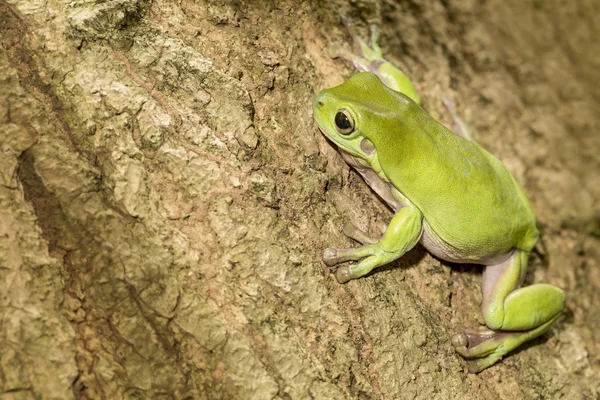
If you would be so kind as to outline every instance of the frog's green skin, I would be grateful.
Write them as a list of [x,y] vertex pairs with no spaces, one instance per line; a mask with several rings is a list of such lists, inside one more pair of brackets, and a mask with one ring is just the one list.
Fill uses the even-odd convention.
[[[345,227],[345,234],[364,244],[359,248],[325,250],[324,262],[330,266],[349,261],[359,261],[353,265],[338,267],[335,278],[341,283],[364,276],[373,269],[397,259],[419,242],[436,257],[456,263],[474,263],[484,265],[482,314],[487,328],[468,330],[453,337],[452,342],[457,352],[467,360],[470,372],[478,372],[492,365],[519,345],[540,335],[553,323],[565,306],[563,290],[548,284],[536,284],[521,288],[529,255],[538,239],[534,213],[525,195],[515,180],[501,162],[469,138],[465,124],[458,135],[447,129],[420,107],[418,94],[406,76],[384,59],[374,39],[370,49],[365,42],[355,37],[358,49],[357,56],[337,46],[333,47],[333,54],[351,60],[361,70],[374,71],[358,73],[339,86],[321,91],[313,101],[314,117],[321,131],[336,144],[342,156],[388,204],[396,212],[381,239],[373,239],[352,226]],[[347,117],[346,121],[336,121],[336,117],[340,112]],[[371,28],[375,39],[379,36],[376,28]]]

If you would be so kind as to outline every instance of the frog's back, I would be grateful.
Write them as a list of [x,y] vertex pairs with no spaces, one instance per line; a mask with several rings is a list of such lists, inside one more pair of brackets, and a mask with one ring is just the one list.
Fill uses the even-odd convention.
[[417,105],[409,100],[409,105],[383,132],[374,136],[373,140],[385,174],[392,183],[421,210],[427,223],[439,238],[460,251],[483,253],[494,253],[508,251],[515,248],[530,250],[535,244],[538,237],[533,210],[525,195],[513,177],[500,161],[478,145],[455,134],[436,121]]

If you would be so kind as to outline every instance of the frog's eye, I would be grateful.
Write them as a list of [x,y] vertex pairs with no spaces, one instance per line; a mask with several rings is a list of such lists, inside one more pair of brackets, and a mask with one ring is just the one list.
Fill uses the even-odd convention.
[[335,117],[335,124],[337,129],[340,134],[344,135],[348,135],[354,131],[355,126],[353,118],[349,112],[345,109],[340,109],[337,113]]

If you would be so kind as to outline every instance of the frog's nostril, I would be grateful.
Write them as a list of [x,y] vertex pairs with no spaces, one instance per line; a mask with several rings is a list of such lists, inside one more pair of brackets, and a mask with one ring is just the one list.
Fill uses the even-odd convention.
[[313,101],[313,107],[318,108],[322,108],[324,105],[324,93],[321,92],[317,94]]

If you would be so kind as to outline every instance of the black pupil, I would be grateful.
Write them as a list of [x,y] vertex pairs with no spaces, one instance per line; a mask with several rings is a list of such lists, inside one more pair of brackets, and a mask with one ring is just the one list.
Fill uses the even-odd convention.
[[351,128],[351,124],[349,119],[348,118],[345,114],[346,113],[338,112],[335,117],[335,121],[336,125],[339,129],[345,130]]

